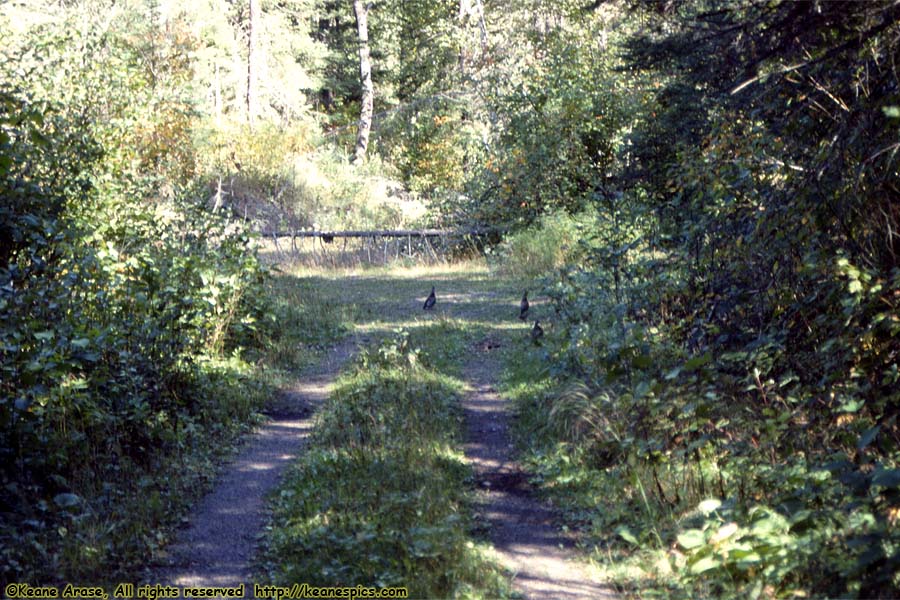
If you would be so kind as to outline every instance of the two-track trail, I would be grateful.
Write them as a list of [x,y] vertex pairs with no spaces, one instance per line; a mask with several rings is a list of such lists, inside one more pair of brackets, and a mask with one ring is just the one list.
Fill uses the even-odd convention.
[[[474,469],[478,486],[476,509],[489,527],[488,536],[502,565],[513,576],[513,590],[528,600],[616,598],[615,592],[594,577],[579,557],[573,537],[561,531],[559,514],[549,505],[537,499],[528,484],[528,476],[514,460],[508,429],[511,407],[497,392],[503,365],[502,354],[512,346],[530,341],[530,326],[517,321],[521,292],[484,270],[479,272],[421,273],[410,281],[398,280],[389,288],[402,299],[417,293],[420,297],[413,301],[392,302],[384,297],[372,311],[384,320],[394,317],[410,327],[410,314],[421,314],[423,302],[432,282],[437,281],[436,315],[423,318],[451,318],[474,336],[460,374],[467,388],[463,403],[466,425],[465,456]],[[539,300],[534,308],[539,314],[542,309]]]
[[[266,494],[276,486],[284,469],[300,453],[313,425],[312,413],[360,339],[375,340],[401,328],[412,330],[444,318],[465,330],[471,345],[459,373],[467,388],[463,401],[466,425],[465,456],[474,469],[478,489],[475,506],[501,564],[512,575],[514,590],[527,600],[613,598],[615,592],[594,579],[579,559],[572,538],[560,530],[558,514],[547,504],[537,499],[528,486],[528,477],[515,462],[509,436],[510,407],[496,391],[503,365],[503,354],[515,344],[529,343],[529,326],[517,320],[520,292],[481,268],[437,267],[402,271],[381,271],[346,277],[324,276],[310,279],[326,301],[351,305],[356,325],[353,337],[337,345],[315,372],[302,378],[295,388],[283,393],[278,407],[270,412],[271,420],[253,436],[221,478],[215,489],[197,506],[179,540],[170,551],[172,564],[156,574],[158,583],[182,586],[233,586],[244,582],[251,598],[253,549],[264,527]],[[437,287],[437,305],[434,311],[423,312],[423,303],[432,285]]]

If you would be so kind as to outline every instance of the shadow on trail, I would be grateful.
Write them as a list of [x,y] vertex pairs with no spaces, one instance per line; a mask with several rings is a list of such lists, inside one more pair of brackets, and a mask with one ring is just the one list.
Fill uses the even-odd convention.
[[577,599],[614,598],[612,590],[595,580],[576,562],[575,537],[560,530],[558,514],[550,505],[536,500],[528,483],[528,476],[516,462],[508,430],[510,420],[508,403],[498,394],[494,386],[502,362],[495,352],[484,351],[470,356],[465,367],[466,378],[471,388],[463,402],[467,431],[465,453],[475,471],[478,488],[477,510],[490,525],[490,538],[503,564],[514,575],[513,586],[527,598],[554,598]]

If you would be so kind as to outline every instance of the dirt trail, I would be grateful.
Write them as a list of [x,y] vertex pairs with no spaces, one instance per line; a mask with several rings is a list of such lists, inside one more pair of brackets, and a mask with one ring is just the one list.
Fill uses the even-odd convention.
[[340,369],[350,356],[357,342],[349,338],[333,348],[312,373],[304,376],[289,389],[283,389],[277,401],[267,412],[271,419],[255,431],[216,483],[214,488],[194,509],[187,528],[180,532],[178,539],[169,549],[168,564],[155,572],[149,583],[180,586],[234,586],[245,582],[247,597],[253,597],[251,559],[265,520],[265,496],[277,485],[286,467],[296,458],[312,428],[314,411],[326,397]]
[[529,600],[566,600],[616,598],[615,592],[592,578],[585,567],[578,563],[573,539],[562,532],[557,523],[557,516],[550,506],[535,499],[530,491],[527,476],[512,459],[513,451],[508,434],[509,408],[494,387],[501,366],[498,357],[493,356],[492,344],[480,344],[464,369],[470,389],[463,402],[467,427],[466,455],[474,466],[479,489],[478,510],[490,525],[490,538],[503,566],[514,574],[513,588]]
[[[493,331],[489,340],[475,345],[462,371],[470,389],[463,402],[467,427],[466,455],[475,468],[479,489],[477,509],[490,526],[490,537],[501,563],[514,575],[513,588],[529,600],[616,598],[614,591],[594,580],[579,561],[572,539],[561,532],[553,508],[536,500],[520,467],[514,461],[508,434],[509,408],[495,390],[501,368],[501,349],[513,340],[507,322],[517,311],[518,295],[505,289],[505,283],[489,277],[454,271],[429,275],[440,279],[439,316],[453,318]],[[169,565],[156,571],[149,582],[181,586],[232,586],[245,582],[247,596],[253,597],[251,561],[265,518],[265,495],[276,486],[284,470],[301,450],[313,424],[312,413],[328,394],[331,383],[361,340],[356,336],[338,345],[315,371],[301,378],[294,388],[283,392],[278,404],[269,413],[272,419],[254,434],[208,496],[201,501],[190,518],[190,525],[170,549]],[[422,316],[421,306],[428,288],[418,278],[373,276],[317,281],[323,292],[357,308],[356,335],[375,339],[401,325],[414,328],[436,316]]]

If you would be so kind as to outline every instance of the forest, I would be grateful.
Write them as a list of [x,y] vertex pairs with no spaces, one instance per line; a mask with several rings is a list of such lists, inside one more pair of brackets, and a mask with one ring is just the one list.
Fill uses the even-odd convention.
[[[272,413],[272,403],[343,341],[357,343],[331,395],[317,410],[310,441],[268,502],[271,515],[253,566],[253,581],[277,584],[406,586],[412,597],[523,598],[491,554],[487,524],[474,499],[480,480],[462,458],[473,351],[496,357],[492,383],[510,403],[510,435],[531,495],[551,504],[602,584],[621,597],[900,597],[900,33],[900,3],[888,0],[290,0],[0,0],[0,583],[8,597],[10,584],[113,586],[122,581],[154,583],[180,528],[246,436]],[[384,246],[381,264],[302,263],[272,233],[389,229],[482,232],[419,255],[408,239]],[[311,238],[295,255],[336,253],[341,240]],[[430,288],[438,303],[422,309]]]

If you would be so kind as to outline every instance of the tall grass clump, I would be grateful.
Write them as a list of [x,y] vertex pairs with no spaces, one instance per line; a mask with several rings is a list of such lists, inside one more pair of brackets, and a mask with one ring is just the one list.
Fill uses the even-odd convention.
[[583,225],[589,217],[585,212],[574,216],[564,212],[556,212],[544,216],[536,223],[523,230],[518,231],[507,236],[498,248],[492,261],[492,266],[500,276],[521,280],[532,280],[547,276],[576,260],[580,253],[579,241],[583,236]]
[[288,126],[266,123],[250,127],[245,123],[228,121],[209,122],[195,134],[200,151],[198,170],[207,183],[210,203],[254,224],[256,228],[266,231],[373,229],[418,225],[425,218],[426,206],[396,179],[390,166],[375,155],[361,165],[351,165],[348,154],[322,140],[312,119],[305,119]]

